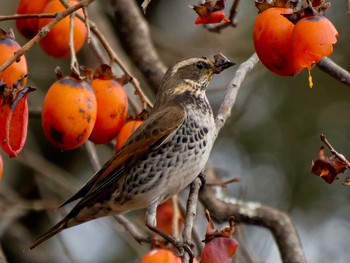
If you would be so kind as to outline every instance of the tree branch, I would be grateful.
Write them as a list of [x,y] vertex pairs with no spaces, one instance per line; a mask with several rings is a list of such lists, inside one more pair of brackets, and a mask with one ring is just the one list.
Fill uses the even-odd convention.
[[[200,193],[200,200],[209,211],[213,218],[219,222],[223,222],[233,215],[237,223],[242,223],[261,226],[269,229],[274,237],[280,253],[283,263],[307,263],[306,259],[296,230],[289,216],[285,213],[279,210],[254,202],[245,202],[226,195],[221,187],[207,187],[202,191]],[[211,169],[207,169],[206,174],[208,181],[216,181],[220,179],[215,175]]]
[[160,59],[151,40],[149,29],[148,25],[135,1],[125,0],[113,0],[112,4],[116,22],[115,27],[124,43],[123,43],[128,51],[132,60],[150,83],[154,91],[156,91],[160,84],[162,78],[165,73],[166,68]]
[[338,80],[344,84],[348,86],[350,86],[350,73],[338,65],[329,58],[327,57],[325,57],[317,63],[317,67],[323,71],[327,73],[331,76]]

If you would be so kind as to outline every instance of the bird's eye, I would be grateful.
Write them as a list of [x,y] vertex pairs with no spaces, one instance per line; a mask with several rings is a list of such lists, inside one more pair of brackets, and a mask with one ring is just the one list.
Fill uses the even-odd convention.
[[198,61],[196,64],[196,66],[198,69],[202,69],[205,68],[206,64],[202,61]]

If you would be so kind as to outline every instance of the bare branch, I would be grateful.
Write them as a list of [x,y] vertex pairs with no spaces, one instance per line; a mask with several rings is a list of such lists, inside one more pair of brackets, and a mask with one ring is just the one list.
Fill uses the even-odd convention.
[[[202,184],[200,178],[196,178],[196,180],[191,183],[189,196],[187,202],[186,214],[185,223],[184,229],[182,234],[183,238],[183,242],[188,243],[186,244],[191,244],[192,231],[197,211],[198,193],[200,188]],[[189,254],[185,253],[182,261],[183,263],[192,262],[193,258],[191,259]]]
[[259,61],[259,60],[255,52],[248,60],[244,62],[240,65],[235,73],[235,75],[228,86],[226,93],[220,107],[215,121],[217,130],[216,133],[216,137],[228,118],[230,117],[232,109],[236,101],[237,95],[242,83],[244,80],[246,75]]
[[327,73],[344,84],[348,86],[350,86],[350,73],[338,65],[329,58],[327,57],[326,57],[317,63],[317,67],[323,71]]
[[158,88],[165,72],[166,68],[160,59],[151,40],[148,24],[143,17],[141,12],[135,1],[125,0],[113,0],[112,4],[115,16],[116,23],[116,28],[121,35],[120,39],[122,39],[128,50],[131,58],[135,64],[146,77],[155,92]]

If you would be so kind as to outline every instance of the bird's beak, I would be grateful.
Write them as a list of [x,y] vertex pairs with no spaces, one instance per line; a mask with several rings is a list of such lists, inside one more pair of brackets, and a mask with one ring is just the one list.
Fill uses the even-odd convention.
[[237,63],[235,63],[231,61],[226,57],[220,53],[221,54],[218,54],[214,55],[214,74],[218,74],[222,72],[224,70],[236,64]]

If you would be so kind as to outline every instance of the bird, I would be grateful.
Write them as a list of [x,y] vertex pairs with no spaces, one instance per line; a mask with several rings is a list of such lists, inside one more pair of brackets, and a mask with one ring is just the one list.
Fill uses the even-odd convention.
[[205,92],[213,75],[217,74],[236,64],[220,53],[214,56],[214,60],[203,57],[188,58],[180,60],[170,67],[165,74],[158,89],[154,105],[145,121],[130,137],[121,149],[94,174],[79,191],[61,205],[61,207],[74,201],[78,201],[70,212],[60,221],[31,244],[26,250],[30,250],[40,245],[55,235],[68,228],[102,217],[121,214],[134,210],[146,208],[145,225],[158,234],[156,226],[156,210],[158,205],[175,195],[195,180],[204,168],[207,161],[214,142],[215,125],[213,113]]

